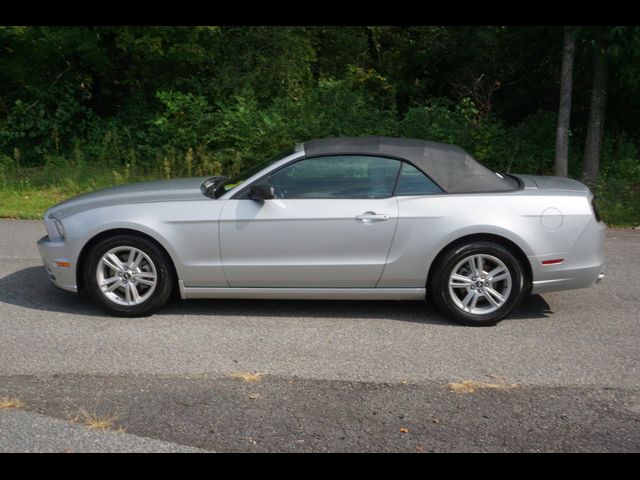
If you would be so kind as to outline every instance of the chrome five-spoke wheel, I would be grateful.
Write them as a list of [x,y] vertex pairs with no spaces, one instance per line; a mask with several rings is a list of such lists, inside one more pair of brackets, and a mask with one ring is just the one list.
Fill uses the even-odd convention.
[[83,268],[84,282],[88,294],[108,311],[113,314],[132,317],[149,315],[165,304],[171,295],[175,282],[175,273],[169,256],[160,246],[149,240],[140,236],[128,234],[121,234],[106,238],[92,246],[87,255]]
[[96,281],[103,295],[109,300],[119,305],[138,305],[147,300],[153,293],[156,287],[157,279],[156,267],[148,255],[139,249],[131,246],[119,246],[111,249],[101,256],[96,269]]
[[449,278],[449,293],[453,301],[461,310],[473,314],[487,314],[498,310],[508,299],[511,292],[512,284],[511,274],[505,264],[495,256],[483,254],[476,254],[464,258],[455,265]]
[[429,287],[430,295],[441,310],[457,322],[466,325],[493,325],[503,318],[520,303],[526,292],[526,273],[519,256],[506,246],[486,240],[479,240],[460,245],[455,245],[444,252],[435,264]]

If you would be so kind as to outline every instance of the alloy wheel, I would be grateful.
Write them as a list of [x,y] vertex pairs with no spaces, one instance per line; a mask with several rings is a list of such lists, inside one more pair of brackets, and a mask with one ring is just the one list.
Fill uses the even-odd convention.
[[108,300],[119,305],[130,306],[138,305],[150,298],[156,288],[158,275],[154,264],[148,255],[138,248],[130,246],[120,246],[108,250],[99,260],[96,270],[96,281],[101,292]]
[[512,289],[512,276],[504,262],[492,255],[482,254],[474,254],[464,258],[453,268],[449,278],[449,294],[455,305],[464,312],[476,315],[482,315],[494,312],[503,306],[507,301]]

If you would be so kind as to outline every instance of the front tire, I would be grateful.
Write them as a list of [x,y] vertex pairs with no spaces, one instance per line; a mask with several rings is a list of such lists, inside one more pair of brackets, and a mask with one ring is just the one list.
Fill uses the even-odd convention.
[[455,322],[463,325],[482,326],[495,325],[519,305],[525,295],[525,275],[521,263],[510,250],[497,243],[485,241],[480,241],[456,246],[447,251],[435,267],[431,282],[430,293],[439,309]]
[[83,274],[88,295],[99,305],[113,315],[125,317],[135,317],[148,316],[163,306],[171,295],[175,281],[170,262],[166,255],[156,244],[142,237],[126,234],[112,237],[100,241],[89,251]]

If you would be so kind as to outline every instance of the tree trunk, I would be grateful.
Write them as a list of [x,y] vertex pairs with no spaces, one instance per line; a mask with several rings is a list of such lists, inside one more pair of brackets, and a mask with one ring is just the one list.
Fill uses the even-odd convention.
[[576,27],[565,27],[564,34],[563,50],[560,83],[560,100],[557,125],[557,130],[555,150],[554,172],[556,176],[561,176],[566,177],[568,174],[568,162],[569,136],[571,109],[573,74],[573,67],[575,55],[576,33]]
[[364,27],[367,35],[369,50],[371,57],[375,63],[380,63],[380,55],[381,55],[379,42],[376,37],[375,27]]
[[599,27],[597,32],[594,56],[594,65],[593,84],[590,109],[583,162],[583,177],[587,184],[593,185],[596,183],[598,175],[602,141],[606,100],[606,94],[607,72],[605,52],[605,44],[603,28]]

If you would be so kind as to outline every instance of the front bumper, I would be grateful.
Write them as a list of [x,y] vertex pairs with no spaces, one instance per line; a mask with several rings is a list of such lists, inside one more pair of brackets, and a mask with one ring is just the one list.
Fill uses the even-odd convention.
[[[52,241],[47,235],[37,242],[40,255],[49,278],[54,285],[62,289],[73,292],[78,292],[75,265],[70,257],[67,246],[64,241]],[[60,266],[60,264],[70,264],[66,267]]]

